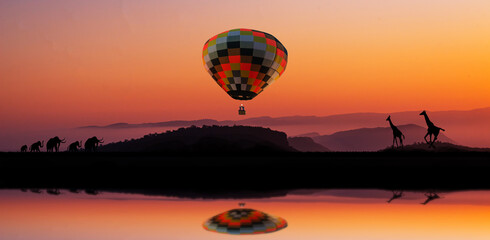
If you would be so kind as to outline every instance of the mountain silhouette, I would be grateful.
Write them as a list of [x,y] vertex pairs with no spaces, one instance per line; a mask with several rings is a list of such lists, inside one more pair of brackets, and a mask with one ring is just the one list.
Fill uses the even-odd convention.
[[315,142],[312,138],[308,137],[291,137],[287,139],[290,145],[290,146],[299,151],[304,152],[325,152],[330,151],[330,150],[322,145]]
[[166,127],[183,127],[190,126],[219,125],[223,125],[219,121],[211,119],[202,119],[198,120],[188,120],[190,121],[182,120],[151,123],[130,124],[128,123],[118,123],[102,126],[93,125],[89,126],[85,126],[79,127],[80,129],[91,128],[100,128],[113,129],[136,128],[143,128]]
[[138,139],[129,140],[108,144],[99,148],[103,152],[200,152],[217,152],[221,153],[228,152],[246,152],[244,151],[257,152],[290,151],[295,151],[289,144],[285,133],[264,128],[259,127],[241,126],[206,126],[200,127],[192,126],[188,128],[181,128],[176,130],[158,134],[150,134]]
[[317,132],[310,132],[308,133],[300,134],[293,137],[307,137],[311,138],[320,136],[322,135]]
[[[377,128],[364,128],[337,132],[333,134],[314,137],[313,140],[333,151],[377,151],[385,148],[389,146],[391,147],[392,141],[392,131],[390,127],[381,127]],[[405,141],[407,145],[423,141],[423,138],[426,133],[426,128],[413,124],[406,125],[401,125],[397,127],[403,132],[406,137]],[[454,141],[443,134],[442,133],[438,139],[442,142],[447,142],[454,143]]]
[[[306,133],[332,134],[336,132],[362,128],[386,127],[386,123],[385,118],[389,115],[396,120],[397,125],[415,124],[421,126],[425,126],[424,119],[419,116],[420,110],[415,111],[410,111],[391,113],[359,113],[341,114],[326,116],[297,116],[275,117],[262,117],[250,118],[234,121],[231,120],[219,121],[211,119],[205,119],[190,121],[172,121],[152,123],[131,124],[125,123],[120,123],[104,126],[86,126],[81,128],[106,129],[154,128],[173,127],[187,127],[193,125],[197,126],[210,125],[215,125],[228,126],[239,125],[258,126],[265,127],[284,132],[291,136],[317,137],[310,135],[302,135]],[[479,147],[490,147],[490,107],[466,111],[428,111],[432,119],[447,130],[446,134],[459,143],[470,146]]]

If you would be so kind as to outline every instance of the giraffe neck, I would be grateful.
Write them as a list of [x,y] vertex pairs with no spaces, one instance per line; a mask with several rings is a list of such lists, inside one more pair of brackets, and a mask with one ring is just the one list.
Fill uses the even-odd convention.
[[394,125],[391,120],[392,119],[387,120],[389,121],[390,126],[392,129],[396,127]]
[[426,123],[428,126],[432,126],[433,124],[430,120],[427,114],[424,114],[424,116]]

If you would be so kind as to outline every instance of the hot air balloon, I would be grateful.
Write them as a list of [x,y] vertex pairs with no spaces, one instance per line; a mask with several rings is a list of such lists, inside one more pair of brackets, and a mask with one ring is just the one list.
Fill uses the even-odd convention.
[[288,55],[287,50],[280,41],[270,34],[260,31],[248,29],[233,29],[219,34],[211,38],[204,44],[202,56],[205,68],[220,87],[234,99],[239,100],[251,100],[259,94],[268,86],[281,76],[286,68]]
[[245,208],[237,208],[219,214],[211,218],[203,224],[204,229],[214,232],[240,235],[247,234],[252,234],[269,233],[277,231],[287,227],[287,222],[282,218],[272,216],[257,210]]

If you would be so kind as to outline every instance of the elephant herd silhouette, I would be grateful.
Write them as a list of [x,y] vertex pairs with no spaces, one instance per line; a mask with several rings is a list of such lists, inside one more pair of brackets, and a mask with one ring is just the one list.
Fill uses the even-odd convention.
[[[85,152],[96,152],[98,147],[100,143],[104,143],[103,138],[99,139],[96,136],[89,138],[85,141],[84,148]],[[59,150],[61,143],[66,143],[65,139],[61,139],[57,136],[49,139],[46,143],[46,152],[59,152]],[[21,152],[40,152],[42,147],[44,147],[44,141],[38,141],[34,143],[28,148],[27,144],[21,147]],[[82,145],[82,141],[76,141],[68,145],[67,152],[77,152],[81,149]]]

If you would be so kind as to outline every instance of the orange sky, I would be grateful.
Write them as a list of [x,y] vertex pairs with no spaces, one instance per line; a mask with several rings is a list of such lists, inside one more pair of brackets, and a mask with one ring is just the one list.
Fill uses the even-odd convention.
[[0,129],[25,129],[33,126],[52,127],[63,127],[120,122],[146,122],[198,118],[235,119],[238,102],[230,98],[211,78],[202,66],[201,51],[205,41],[217,33],[237,27],[251,28],[271,33],[283,43],[290,53],[286,71],[280,79],[251,102],[246,103],[249,116],[323,115],[352,112],[388,112],[425,109],[435,110],[468,109],[490,106],[490,1],[463,1],[450,0],[430,1],[421,0],[405,1],[259,1],[120,1],[112,0],[90,1],[19,1],[0,1]]

